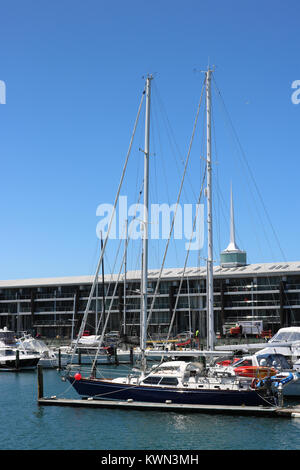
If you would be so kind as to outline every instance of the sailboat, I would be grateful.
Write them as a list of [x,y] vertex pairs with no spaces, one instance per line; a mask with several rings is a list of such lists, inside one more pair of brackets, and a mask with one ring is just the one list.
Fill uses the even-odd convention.
[[[278,396],[277,388],[281,380],[284,387],[284,381],[271,376],[254,383],[247,378],[237,376],[231,377],[226,374],[216,375],[205,369],[203,363],[174,360],[155,365],[147,371],[147,350],[146,346],[147,328],[147,289],[148,253],[148,216],[149,194],[149,147],[151,82],[153,77],[149,74],[146,79],[145,90],[146,101],[145,120],[144,175],[144,199],[142,265],[141,292],[140,335],[141,368],[139,373],[113,379],[97,378],[95,367],[89,377],[83,377],[80,372],[69,374],[67,378],[79,395],[108,400],[131,400],[142,402],[164,403],[169,402],[180,404],[248,406],[276,406]],[[207,337],[208,353],[213,353],[214,345],[213,296],[213,248],[212,225],[212,195],[211,162],[211,77],[212,71],[209,67],[205,74],[207,135],[207,230],[208,242],[207,271],[207,308],[208,326]],[[293,376],[288,380],[294,380]]]

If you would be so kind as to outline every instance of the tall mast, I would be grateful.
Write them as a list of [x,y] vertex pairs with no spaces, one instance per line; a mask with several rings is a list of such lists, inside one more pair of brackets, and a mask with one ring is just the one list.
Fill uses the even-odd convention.
[[128,232],[128,222],[126,219],[125,224],[125,239],[124,258],[124,282],[123,301],[123,334],[126,335],[126,285],[127,265],[127,252]]
[[141,362],[142,371],[145,371],[146,367],[145,351],[146,349],[147,325],[147,290],[148,258],[148,222],[149,190],[149,154],[150,120],[150,108],[151,84],[152,76],[148,74],[146,81],[146,99],[145,122],[145,136],[144,159],[144,204],[143,233],[143,242],[142,265],[141,313],[140,332],[140,344],[142,357]]
[[206,72],[206,108],[207,130],[207,226],[208,246],[207,269],[207,319],[208,323],[207,340],[207,346],[209,350],[214,350],[214,328],[213,291],[213,246],[212,223],[212,178],[211,155],[211,71],[209,68]]
[[[104,322],[105,312],[105,290],[104,273],[104,257],[102,257],[102,322]],[[102,231],[101,234],[101,253],[103,250],[103,244]],[[100,327],[102,326],[101,324]]]

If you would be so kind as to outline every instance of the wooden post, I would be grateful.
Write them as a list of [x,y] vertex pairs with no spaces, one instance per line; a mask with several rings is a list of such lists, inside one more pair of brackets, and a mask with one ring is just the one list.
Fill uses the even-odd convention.
[[117,352],[117,348],[115,345],[114,350],[114,355],[115,361],[115,365],[119,365],[118,357]]
[[133,347],[131,347],[130,350],[130,363],[132,366],[134,361],[133,360]]
[[58,352],[58,369],[61,370],[61,350],[59,347]]
[[94,364],[93,365],[91,372],[91,378],[96,378],[96,363]]
[[41,365],[38,365],[37,367],[38,385],[38,399],[44,398],[43,397],[43,393],[44,395],[43,388],[43,370]]
[[16,370],[19,370],[19,361],[20,363],[19,358],[19,354],[20,354],[19,350],[16,350],[16,357],[15,366]]
[[78,352],[78,364],[81,365],[81,351],[79,347]]

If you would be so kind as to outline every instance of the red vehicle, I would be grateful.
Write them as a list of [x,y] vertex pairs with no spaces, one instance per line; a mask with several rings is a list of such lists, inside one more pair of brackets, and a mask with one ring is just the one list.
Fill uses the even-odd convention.
[[241,333],[241,329],[240,326],[236,326],[231,328],[230,329],[230,335],[237,335]]

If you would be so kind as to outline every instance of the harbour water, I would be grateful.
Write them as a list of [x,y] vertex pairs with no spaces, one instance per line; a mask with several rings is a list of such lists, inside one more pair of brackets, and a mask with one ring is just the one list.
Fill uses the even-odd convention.
[[[159,450],[272,450],[300,450],[300,419],[219,415],[149,411],[110,409],[94,409],[63,407],[45,407],[37,405],[37,371],[32,371],[22,372],[2,372],[0,376],[0,408],[1,412],[0,429],[0,450],[7,450]],[[61,372],[54,370],[44,370],[44,396],[56,395],[58,397],[79,398],[68,382],[61,381]],[[108,366],[104,367],[107,377],[126,372],[126,366]]]

